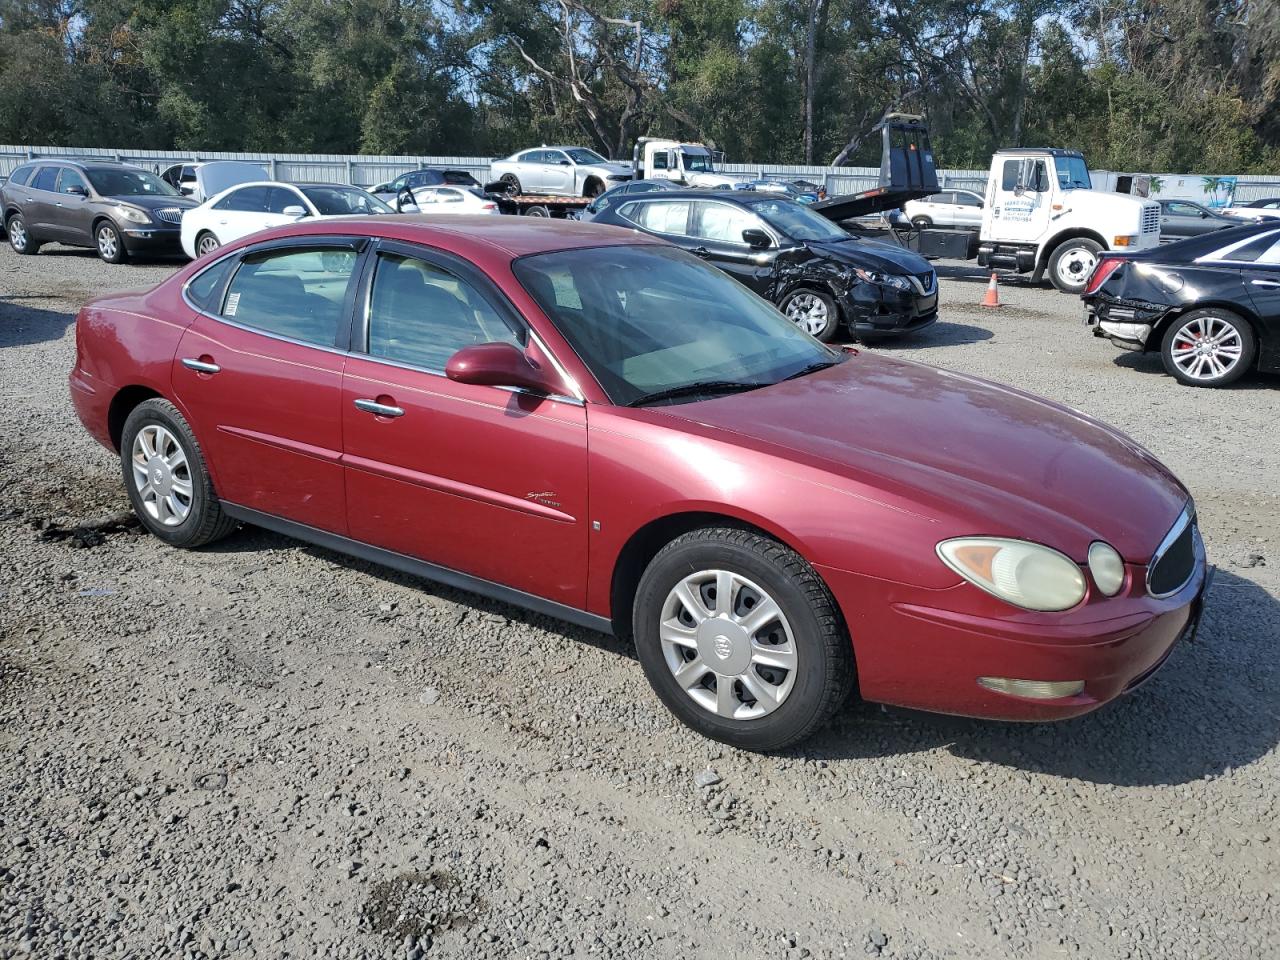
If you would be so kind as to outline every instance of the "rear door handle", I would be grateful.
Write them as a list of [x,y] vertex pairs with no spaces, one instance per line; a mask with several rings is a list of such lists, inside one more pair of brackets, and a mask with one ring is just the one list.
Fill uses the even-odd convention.
[[1280,288],[1280,280],[1256,279],[1251,281],[1252,284],[1262,287],[1269,288]]
[[383,404],[371,399],[355,399],[354,404],[358,410],[379,416],[391,418],[397,418],[404,415],[403,408],[391,405]]
[[211,375],[220,372],[220,366],[214,363],[204,361],[194,358],[183,358],[181,361],[184,367],[202,373]]

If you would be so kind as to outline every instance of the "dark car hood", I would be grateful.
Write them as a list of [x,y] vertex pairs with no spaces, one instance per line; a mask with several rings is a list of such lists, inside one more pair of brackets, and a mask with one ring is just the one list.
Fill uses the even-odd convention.
[[149,195],[131,196],[109,196],[102,198],[108,201],[130,205],[151,211],[164,208],[172,208],[189,209],[199,205],[188,197],[174,196]]
[[891,274],[922,274],[930,272],[932,268],[928,261],[914,252],[884,242],[852,238],[831,242],[807,241],[803,245],[816,256],[835,260],[855,266]]
[[1037,539],[1084,561],[1088,546],[1095,538],[1109,541],[1131,562],[1146,562],[1187,502],[1188,493],[1166,467],[1131,439],[1083,414],[1033,396],[977,378],[898,359],[863,353],[827,370],[754,391],[660,409],[671,416],[754,441],[752,445],[831,472],[854,484],[902,499],[903,507],[939,518],[952,535],[989,535]]

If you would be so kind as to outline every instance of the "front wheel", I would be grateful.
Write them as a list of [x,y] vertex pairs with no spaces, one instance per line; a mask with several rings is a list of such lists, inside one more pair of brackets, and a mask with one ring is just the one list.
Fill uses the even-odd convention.
[[1184,384],[1205,387],[1224,386],[1240,378],[1252,365],[1257,346],[1255,334],[1246,320],[1227,310],[1212,308],[1193,311],[1174,321],[1166,331],[1161,341],[1161,354],[1166,371]]
[[22,255],[33,255],[39,252],[39,244],[30,235],[22,215],[16,214],[9,221],[7,231],[10,244],[15,253]]
[[212,233],[208,231],[204,231],[197,237],[196,244],[196,253],[197,257],[202,257],[218,249],[221,245],[219,239]]
[[602,182],[594,177],[585,182],[583,196],[593,199],[603,193],[605,188]]
[[108,221],[104,221],[98,225],[95,231],[95,239],[98,254],[104,262],[116,264],[123,263],[129,258],[119,231],[114,224]]
[[184,417],[170,402],[155,397],[136,406],[125,421],[120,446],[124,483],[134,511],[142,525],[153,535],[171,545],[181,547],[197,547],[224,537],[235,528],[236,523],[224,514],[214,491],[201,449]]
[[803,330],[822,342],[829,342],[834,336],[839,324],[839,312],[834,299],[826,292],[810,288],[801,288],[788,293],[778,306],[786,317]]
[[530,217],[547,218],[551,218],[551,212],[549,208],[541,205],[535,205],[529,207],[525,210],[524,215]]
[[933,224],[932,220],[927,216],[919,215],[911,219],[912,225],[918,230],[923,230],[931,228]]
[[1083,292],[1098,262],[1099,256],[1103,248],[1096,242],[1082,237],[1065,241],[1055,248],[1050,258],[1048,265],[1051,282],[1060,291],[1071,294],[1079,294]]
[[687,533],[663,547],[644,572],[636,597],[632,621],[638,656],[653,690],[678,719],[702,735],[748,750],[774,751],[798,742],[816,731],[849,696],[853,681],[852,648],[832,596],[808,563],[788,547],[752,531],[712,527]]

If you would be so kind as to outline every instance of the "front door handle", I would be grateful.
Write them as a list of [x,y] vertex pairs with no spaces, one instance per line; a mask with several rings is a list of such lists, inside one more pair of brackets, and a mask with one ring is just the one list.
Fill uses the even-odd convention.
[[1280,288],[1280,280],[1256,279],[1251,281],[1251,284],[1266,288]]
[[355,399],[354,406],[361,411],[388,418],[397,418],[405,415],[402,407],[380,403],[371,399]]
[[183,366],[197,372],[211,375],[220,372],[220,366],[215,363],[205,361],[195,358],[183,358],[182,361]]
[[700,246],[691,249],[690,252],[699,257],[706,258],[711,256],[711,251],[704,246]]

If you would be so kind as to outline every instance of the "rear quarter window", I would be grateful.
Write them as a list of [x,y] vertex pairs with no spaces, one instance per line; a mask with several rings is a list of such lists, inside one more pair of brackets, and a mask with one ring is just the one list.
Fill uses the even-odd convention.
[[29,164],[18,167],[9,177],[7,183],[25,186],[35,168],[34,165]]
[[235,267],[235,257],[228,257],[208,268],[189,281],[187,288],[187,296],[191,303],[204,312],[215,314],[220,313],[222,296],[226,281]]

